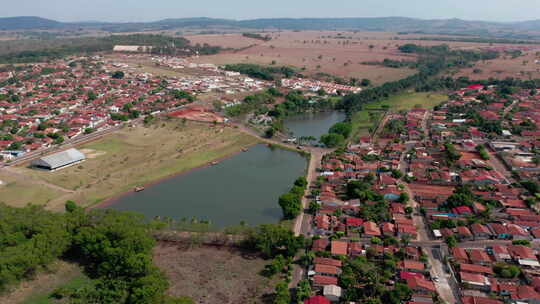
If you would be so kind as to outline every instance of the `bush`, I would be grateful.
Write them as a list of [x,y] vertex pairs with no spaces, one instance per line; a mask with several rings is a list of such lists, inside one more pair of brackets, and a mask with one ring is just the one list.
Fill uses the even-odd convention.
[[343,144],[345,140],[344,136],[340,134],[332,133],[328,134],[322,135],[320,140],[326,147],[331,148],[335,148]]

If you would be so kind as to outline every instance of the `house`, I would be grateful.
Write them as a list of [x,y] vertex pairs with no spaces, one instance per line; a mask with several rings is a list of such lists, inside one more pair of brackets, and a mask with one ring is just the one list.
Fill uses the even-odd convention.
[[511,236],[508,231],[508,229],[504,225],[496,223],[489,223],[488,226],[492,232],[496,239],[509,239],[512,237]]
[[312,250],[315,251],[326,251],[327,247],[330,245],[330,241],[327,239],[316,239],[318,240],[314,240],[312,244]]
[[518,225],[513,224],[509,224],[506,226],[508,231],[509,235],[511,235],[513,240],[532,240],[532,237],[530,233],[526,230]]
[[513,259],[507,247],[502,245],[493,245],[491,249],[490,250],[492,254],[497,262],[509,262]]
[[469,296],[465,296],[461,298],[461,302],[464,304],[504,304],[504,302],[495,299],[483,297]]
[[475,274],[466,272],[460,272],[460,276],[462,284],[467,284],[468,287],[472,289],[476,289],[485,291],[489,291],[491,288],[491,283],[488,278],[483,275],[479,274]]
[[328,285],[337,285],[338,283],[338,279],[337,277],[318,275],[314,275],[313,278],[313,285],[316,287],[322,287]]
[[465,226],[459,226],[455,229],[457,230],[458,238],[459,240],[463,241],[467,240],[471,240],[473,239],[473,235],[469,229]]
[[423,278],[419,278],[413,277],[412,278],[408,278],[406,281],[409,288],[414,292],[425,293],[429,294],[437,292],[434,283]]
[[304,304],[331,304],[330,300],[322,296],[314,296],[309,298],[305,300],[304,299]]
[[532,286],[520,285],[518,288],[517,294],[515,297],[520,300],[524,301],[528,303],[538,303],[540,300],[540,295]]
[[380,237],[382,234],[379,228],[376,223],[369,221],[363,224],[364,231],[364,235],[368,237],[372,237],[377,236],[375,237]]
[[488,227],[484,225],[477,223],[475,223],[470,226],[470,229],[473,235],[475,240],[483,240],[490,239],[492,235],[492,234]]
[[407,237],[408,238],[412,239],[416,239],[417,235],[416,227],[413,225],[402,224],[398,224],[397,231],[397,233],[398,237],[403,238]]
[[342,241],[332,241],[331,244],[331,251],[332,255],[341,255],[346,256],[348,253],[348,242]]
[[461,272],[464,272],[476,274],[480,274],[484,275],[489,276],[493,275],[493,271],[492,268],[484,266],[471,264],[460,264],[459,267]]
[[341,269],[335,266],[330,265],[316,264],[315,265],[314,269],[315,273],[326,276],[339,276],[341,273]]
[[529,267],[536,268],[540,267],[540,263],[539,263],[537,258],[532,249],[528,247],[520,245],[509,245],[508,250],[513,260],[517,262],[519,265]]
[[329,258],[315,257],[313,261],[314,264],[329,265],[329,266],[340,267],[342,266],[342,264],[341,260],[333,259]]
[[342,295],[342,290],[339,286],[333,285],[325,285],[323,289],[323,293],[324,297],[325,297],[332,302],[338,302]]
[[424,263],[419,262],[411,260],[403,260],[405,261],[398,262],[398,268],[409,272],[422,272],[425,270],[425,266]]
[[453,259],[460,263],[469,263],[469,258],[465,249],[457,247],[453,248],[451,250],[452,257],[455,258]]
[[484,265],[490,265],[492,262],[488,255],[484,250],[480,249],[471,249],[469,252],[469,257],[471,261],[473,264]]
[[385,223],[383,223],[381,228],[383,236],[394,236],[395,234],[396,228],[395,230],[395,225],[391,223],[387,222]]

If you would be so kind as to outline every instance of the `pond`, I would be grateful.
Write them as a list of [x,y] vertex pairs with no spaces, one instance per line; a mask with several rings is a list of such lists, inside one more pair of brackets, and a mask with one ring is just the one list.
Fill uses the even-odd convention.
[[335,111],[326,112],[306,113],[287,117],[284,122],[289,131],[292,132],[293,136],[297,138],[311,136],[315,137],[318,141],[321,135],[328,133],[329,128],[336,123],[344,121],[346,117],[346,113]]
[[214,166],[203,168],[165,180],[147,188],[142,192],[126,194],[108,207],[118,210],[139,212],[150,218],[157,216],[166,216],[179,220],[183,218],[192,219],[209,220],[213,227],[220,228],[236,225],[243,221],[251,225],[277,223],[281,218],[282,213],[278,203],[279,196],[288,191],[297,177],[305,175],[308,161],[298,153],[279,149],[273,149],[263,145],[257,145],[244,152],[235,155]]

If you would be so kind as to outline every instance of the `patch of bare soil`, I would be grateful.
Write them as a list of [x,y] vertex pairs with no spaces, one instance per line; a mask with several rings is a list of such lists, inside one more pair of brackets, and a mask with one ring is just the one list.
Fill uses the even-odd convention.
[[194,247],[177,243],[169,243],[161,242],[154,248],[154,263],[166,273],[171,285],[168,293],[172,296],[189,296],[198,304],[211,304],[220,303],[227,304],[260,303],[268,303],[275,284],[259,274],[267,262],[257,256],[229,247],[212,247],[208,246]]

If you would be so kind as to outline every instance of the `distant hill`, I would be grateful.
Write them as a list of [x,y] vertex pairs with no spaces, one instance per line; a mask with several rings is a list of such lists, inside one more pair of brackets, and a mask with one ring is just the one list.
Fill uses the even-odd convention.
[[39,17],[25,16],[21,17],[14,17],[0,18],[0,30],[19,30],[42,29],[55,29],[63,27],[64,23],[52,20]]
[[153,22],[113,23],[108,23],[96,21],[89,22],[65,23],[38,17],[13,17],[9,18],[0,18],[0,29],[5,30],[51,29],[81,27],[101,29],[110,32],[121,32],[170,29],[187,27],[194,28],[229,27],[260,29],[307,30],[347,30],[370,31],[410,32],[427,33],[438,33],[468,35],[486,35],[502,37],[540,38],[540,20],[507,23],[497,22],[472,21],[457,19],[437,19],[431,20],[402,17],[358,18],[283,18],[240,20],[221,19],[200,17],[194,18],[165,19]]

